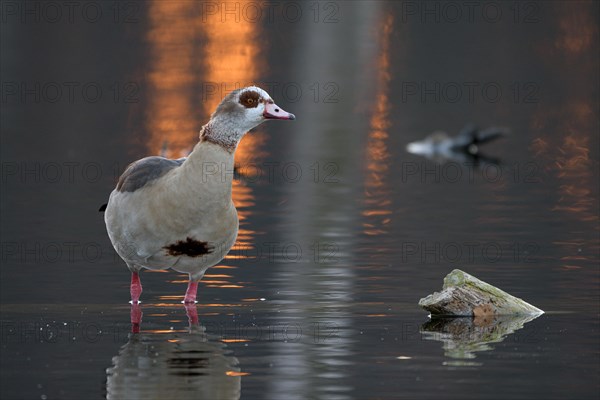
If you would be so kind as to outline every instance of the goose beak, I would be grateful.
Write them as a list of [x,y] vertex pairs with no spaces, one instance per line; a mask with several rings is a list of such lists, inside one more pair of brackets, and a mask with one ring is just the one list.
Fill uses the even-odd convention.
[[295,120],[295,115],[291,113],[285,111],[275,104],[271,102],[272,103],[266,103],[264,108],[263,117],[266,119],[274,119],[291,120]]

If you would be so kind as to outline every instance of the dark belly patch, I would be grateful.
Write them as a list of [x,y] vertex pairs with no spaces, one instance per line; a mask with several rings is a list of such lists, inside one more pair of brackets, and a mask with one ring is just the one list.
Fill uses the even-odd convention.
[[164,247],[168,255],[174,256],[178,256],[185,255],[191,257],[196,257],[212,253],[215,247],[209,245],[208,242],[198,241],[189,237],[187,237],[185,241],[181,240],[173,244]]

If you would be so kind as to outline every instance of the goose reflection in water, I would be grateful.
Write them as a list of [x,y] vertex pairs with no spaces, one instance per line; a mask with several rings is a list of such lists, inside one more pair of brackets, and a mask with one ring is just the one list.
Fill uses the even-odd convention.
[[107,399],[239,399],[241,387],[241,375],[236,358],[228,354],[225,343],[217,342],[210,342],[203,326],[199,324],[196,305],[186,305],[186,311],[189,322],[189,331],[168,333],[140,332],[141,316],[141,309],[138,303],[132,306],[132,332],[129,336],[129,340],[112,360],[113,364],[107,371]]

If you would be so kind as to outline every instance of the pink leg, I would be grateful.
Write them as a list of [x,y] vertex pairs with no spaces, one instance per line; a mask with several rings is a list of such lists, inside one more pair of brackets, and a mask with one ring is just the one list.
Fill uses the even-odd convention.
[[140,281],[138,272],[132,272],[131,279],[130,289],[131,301],[132,304],[137,304],[139,303],[139,299],[142,292],[142,286]]
[[140,327],[141,323],[142,315],[141,307],[139,303],[132,303],[131,308],[130,314],[131,322],[131,333],[139,333],[140,331]]
[[197,308],[195,304],[191,304],[187,303],[183,306],[185,306],[186,314],[187,314],[190,331],[193,330],[194,327],[199,325],[199,321],[198,317]]
[[196,303],[197,290],[198,286],[198,282],[193,281],[190,279],[183,303],[184,302],[186,304],[190,303],[191,304]]

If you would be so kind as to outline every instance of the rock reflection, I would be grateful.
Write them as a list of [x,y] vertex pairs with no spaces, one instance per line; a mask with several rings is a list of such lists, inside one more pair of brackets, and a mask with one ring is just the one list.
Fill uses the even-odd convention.
[[106,399],[239,399],[241,387],[241,375],[236,358],[228,354],[225,343],[209,341],[204,327],[199,322],[195,305],[186,307],[189,323],[189,332],[175,331],[140,331],[141,315],[140,307],[132,306],[132,331],[127,342],[113,359],[113,366],[107,369]]
[[445,356],[454,359],[444,365],[463,366],[474,366],[481,365],[481,363],[465,361],[475,359],[477,352],[489,351],[495,348],[490,344],[503,342],[506,337],[523,328],[526,323],[536,319],[540,315],[519,315],[515,316],[489,316],[473,318],[466,317],[458,318],[433,318],[422,325],[420,331],[424,339],[442,342]]

